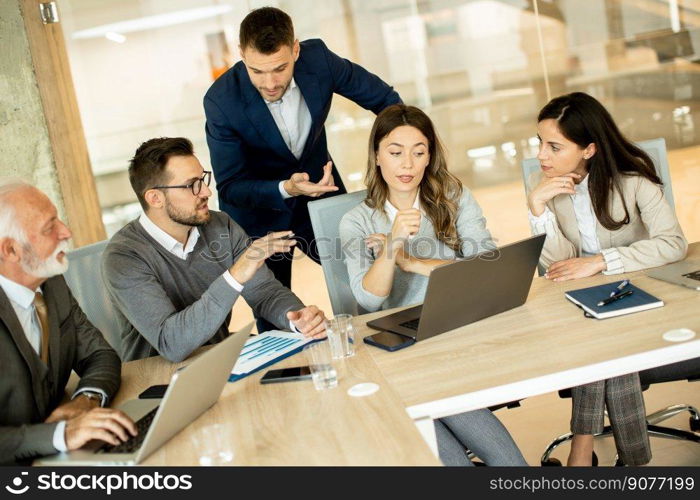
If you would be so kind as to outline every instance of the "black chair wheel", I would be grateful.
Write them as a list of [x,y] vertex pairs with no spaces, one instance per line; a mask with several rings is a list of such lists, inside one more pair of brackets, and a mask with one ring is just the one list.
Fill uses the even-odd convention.
[[541,466],[544,467],[561,467],[562,465],[561,461],[555,458],[554,458],[549,457],[546,461],[541,461]]
[[700,420],[697,420],[691,417],[689,419],[690,428],[691,430],[696,432],[700,431]]
[[[550,457],[545,461],[541,461],[541,466],[546,467],[561,467],[562,465],[561,461],[558,459]],[[598,466],[599,461],[597,456],[595,452],[592,452],[592,467]]]

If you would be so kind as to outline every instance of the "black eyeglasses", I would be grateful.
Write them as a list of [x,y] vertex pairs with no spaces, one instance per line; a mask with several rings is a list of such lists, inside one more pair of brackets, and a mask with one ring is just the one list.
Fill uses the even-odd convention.
[[197,196],[201,191],[203,184],[210,185],[211,179],[211,171],[204,171],[203,176],[195,180],[189,184],[181,185],[159,186],[155,186],[150,189],[158,189],[181,188],[186,188],[191,189],[193,195]]

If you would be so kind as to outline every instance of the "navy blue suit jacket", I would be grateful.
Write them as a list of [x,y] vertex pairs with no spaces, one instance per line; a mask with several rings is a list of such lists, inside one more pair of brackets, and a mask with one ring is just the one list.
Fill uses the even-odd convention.
[[[285,143],[265,102],[250,80],[243,62],[239,62],[215,81],[203,99],[206,118],[206,135],[218,192],[220,208],[231,216],[252,237],[264,236],[267,232],[291,229],[301,236],[312,236],[306,204],[313,198],[301,196],[284,200],[279,191],[279,182],[290,178],[293,173],[307,172],[312,182],[318,182],[323,177],[323,166],[331,159],[328,151],[324,124],[330,109],[333,94],[338,93],[376,114],[389,105],[401,102],[399,95],[387,84],[361,67],[332,53],[320,39],[301,41],[300,55],[294,66],[294,78],[310,111],[312,122],[311,129],[301,157],[298,161]],[[334,166],[333,174],[336,185],[340,187],[339,194],[345,191],[340,175]]]

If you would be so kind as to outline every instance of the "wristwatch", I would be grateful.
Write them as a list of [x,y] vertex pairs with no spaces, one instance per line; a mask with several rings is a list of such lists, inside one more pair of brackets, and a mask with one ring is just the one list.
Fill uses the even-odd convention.
[[84,396],[92,400],[92,399],[97,400],[101,407],[103,403],[103,395],[100,393],[92,391],[83,391],[75,396]]

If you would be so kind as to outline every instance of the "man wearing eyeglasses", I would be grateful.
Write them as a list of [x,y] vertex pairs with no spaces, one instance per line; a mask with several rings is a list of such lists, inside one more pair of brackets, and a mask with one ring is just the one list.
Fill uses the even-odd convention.
[[158,138],[142,143],[129,165],[130,182],[145,212],[114,235],[103,255],[102,270],[104,281],[117,306],[122,333],[122,360],[139,359],[159,354],[173,362],[181,361],[202,345],[216,343],[227,337],[232,307],[239,296],[243,296],[256,315],[264,318],[278,328],[293,328],[307,336],[318,338],[325,336],[324,315],[316,306],[305,306],[290,290],[279,283],[265,265],[265,259],[274,253],[287,252],[296,244],[291,231],[276,232],[251,242],[242,228],[223,212],[210,211],[207,205],[212,192],[209,188],[212,173],[204,171],[194,154],[191,142],[184,138]]

